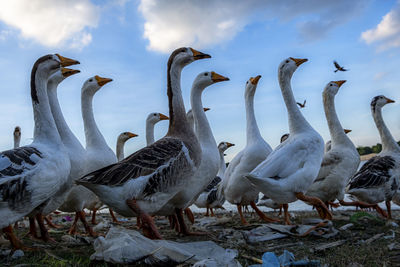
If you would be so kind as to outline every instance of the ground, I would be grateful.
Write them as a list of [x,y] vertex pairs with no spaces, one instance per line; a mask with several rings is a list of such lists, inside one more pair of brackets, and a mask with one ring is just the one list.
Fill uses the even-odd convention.
[[[348,230],[340,230],[336,236],[327,239],[313,236],[299,237],[289,237],[259,243],[251,245],[246,243],[241,234],[234,234],[244,230],[249,230],[263,224],[253,212],[246,213],[246,217],[251,225],[242,227],[237,213],[231,212],[224,212],[217,214],[219,223],[207,228],[209,236],[185,237],[179,236],[169,228],[169,223],[165,218],[157,217],[156,221],[161,233],[165,239],[181,242],[212,240],[223,247],[237,249],[239,253],[238,261],[244,266],[257,263],[251,257],[261,259],[263,252],[270,251],[280,256],[285,249],[292,252],[297,260],[307,258],[311,260],[319,260],[322,265],[333,266],[400,266],[400,228],[395,223],[400,224],[400,220],[396,219],[389,223],[377,216],[376,212],[346,211],[335,211],[333,225],[337,229],[346,224],[354,223]],[[119,266],[117,265],[108,265],[103,262],[91,262],[89,258],[94,251],[91,243],[91,239],[82,234],[78,234],[74,239],[69,240],[65,235],[71,222],[65,221],[66,214],[53,215],[53,220],[61,224],[63,228],[51,230],[50,235],[58,242],[49,244],[27,238],[23,238],[24,245],[40,248],[36,251],[27,251],[23,257],[14,260],[5,255],[10,245],[6,242],[0,243],[2,250],[0,254],[0,266]],[[300,223],[303,219],[316,216],[316,212],[292,212],[294,223]],[[343,244],[317,252],[316,248],[323,244],[335,242],[343,240]],[[136,230],[136,219],[132,218],[121,223],[125,227]],[[107,222],[111,220],[107,212],[98,215],[98,221]],[[16,230],[19,237],[26,233],[27,229],[23,225]],[[105,236],[108,226],[103,228],[99,224],[99,233]],[[203,214],[195,214],[196,221],[202,221]],[[395,211],[393,218],[400,218],[400,211]],[[225,235],[227,229],[232,229],[233,235]],[[269,212],[269,216],[277,216],[277,212]],[[85,232],[80,225],[80,233]]]

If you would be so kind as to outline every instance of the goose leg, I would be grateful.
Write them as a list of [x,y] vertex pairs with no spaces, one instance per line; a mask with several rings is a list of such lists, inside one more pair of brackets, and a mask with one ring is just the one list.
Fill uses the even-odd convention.
[[2,229],[2,230],[6,237],[10,242],[13,250],[19,250],[17,249],[24,250],[35,250],[32,248],[30,248],[23,245],[21,241],[17,238],[13,231],[13,229],[11,225],[10,225],[6,227]]
[[283,206],[284,214],[285,225],[291,225],[290,216],[289,212],[288,211],[288,204],[284,204],[280,207],[282,208]]
[[242,211],[242,205],[238,204],[237,205],[237,209],[240,216],[241,221],[242,225],[247,225],[249,224],[244,217]]
[[63,227],[60,225],[55,224],[52,222],[52,218],[49,216],[45,216],[44,219],[49,227],[57,229],[59,229]]
[[55,243],[56,241],[52,238],[50,237],[47,229],[44,223],[44,218],[43,214],[40,213],[36,215],[36,219],[38,223],[41,234],[41,239],[46,242],[50,242],[48,241]]
[[335,203],[331,201],[329,201],[325,202],[329,205],[326,206],[329,207],[330,205],[332,212],[333,210],[333,208],[337,208],[341,206],[340,205],[339,203]]
[[79,216],[78,211],[77,213],[76,211],[75,216],[73,223],[70,228],[68,232],[68,234],[73,235],[75,235],[77,232],[77,224]]
[[254,201],[251,201],[250,204],[251,206],[255,211],[259,217],[263,220],[267,222],[279,222],[279,220],[278,219],[274,219],[267,216],[260,210],[259,209],[256,205]]
[[110,216],[111,216],[114,223],[120,224],[121,222],[117,220],[117,219],[112,209],[110,207],[109,210]]
[[343,200],[339,200],[339,203],[343,206],[356,206],[356,208],[360,208],[362,209],[369,208],[373,208],[380,214],[384,217],[386,218],[388,217],[387,213],[380,208],[377,204],[370,204],[360,201],[347,202]]
[[206,235],[208,234],[204,232],[190,232],[188,229],[186,224],[184,220],[183,213],[182,209],[180,209],[176,208],[175,211],[178,221],[180,229],[179,233],[183,234],[184,235],[195,235],[199,236]]
[[332,220],[332,215],[328,208],[327,207],[319,198],[307,196],[302,193],[303,192],[299,192],[295,194],[298,199],[303,201],[311,205],[315,206],[321,218],[324,219]]
[[77,213],[79,217],[79,218],[83,224],[87,234],[88,234],[93,237],[97,237],[98,235],[97,233],[93,231],[93,230],[89,225],[86,220],[85,212],[83,211],[81,211]]
[[385,202],[387,210],[388,217],[386,218],[390,220],[392,219],[391,208],[391,202],[390,200],[386,200]]
[[207,204],[206,212],[205,216],[207,216],[208,218],[209,214],[209,207]]
[[283,205],[280,205],[279,209],[279,213],[278,216],[281,216],[282,215],[282,211]]
[[192,224],[194,224],[195,220],[194,216],[190,208],[186,208],[185,210],[184,208],[184,212],[186,216]]
[[96,225],[97,224],[96,219],[96,215],[97,209],[94,209],[92,215],[91,223],[94,225]]
[[162,238],[157,229],[151,216],[150,217],[147,213],[143,212],[137,204],[135,199],[131,199],[133,200],[126,200],[127,205],[135,212],[140,219],[141,223],[141,227],[145,236],[151,239],[162,239]]
[[24,237],[28,236],[34,239],[40,239],[38,235],[37,234],[36,223],[34,218],[29,217],[29,231]]
[[210,208],[211,216],[212,217],[216,216],[215,215],[213,211],[213,208]]

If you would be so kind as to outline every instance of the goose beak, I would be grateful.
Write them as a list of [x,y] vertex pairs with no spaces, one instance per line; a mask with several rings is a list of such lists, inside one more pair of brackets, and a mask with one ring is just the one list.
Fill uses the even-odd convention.
[[253,77],[250,78],[250,82],[254,85],[257,85],[259,80],[261,77],[261,75],[259,75],[253,78]]
[[205,54],[196,50],[192,48],[189,49],[192,51],[192,52],[194,60],[197,60],[207,58],[211,58],[211,56],[207,54]]
[[209,108],[203,108],[204,112],[209,111],[211,109]]
[[137,137],[139,135],[129,132],[128,135],[129,138]]
[[337,84],[339,88],[347,81],[345,80],[341,80],[339,81],[335,81],[333,82]]
[[344,129],[345,134],[349,133],[353,130],[348,129]]
[[80,73],[80,70],[71,69],[62,67],[61,69],[62,75],[66,78],[75,74]]
[[235,144],[227,142],[226,141],[227,147],[228,148],[234,146]]
[[95,79],[96,79],[99,86],[102,86],[106,84],[107,83],[112,81],[112,79],[108,78],[103,78],[97,75],[96,74]]
[[73,65],[80,64],[80,62],[79,61],[64,57],[58,54],[55,55],[59,58],[61,66],[64,67],[70,66]]
[[161,113],[159,113],[159,116],[160,120],[169,120],[169,117]]
[[211,74],[211,78],[214,83],[225,81],[227,81],[230,79],[228,78],[223,76],[212,71]]
[[298,66],[299,66],[304,63],[308,61],[308,59],[302,59],[294,58],[290,57],[290,59],[294,61],[297,67]]
[[386,99],[387,103],[395,103],[395,101],[391,99],[387,98]]

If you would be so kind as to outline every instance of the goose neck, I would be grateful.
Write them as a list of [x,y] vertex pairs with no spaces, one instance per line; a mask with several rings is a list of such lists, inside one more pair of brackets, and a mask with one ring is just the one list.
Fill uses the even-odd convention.
[[246,121],[246,132],[247,144],[250,144],[256,142],[261,139],[262,139],[262,137],[259,130],[255,116],[254,107],[254,99],[255,91],[251,91],[253,92],[246,92],[245,97],[245,101]]
[[400,152],[400,150],[399,146],[391,134],[384,121],[382,115],[382,107],[376,107],[374,111],[374,109],[372,109],[372,113],[375,123],[380,135],[382,144],[382,151],[396,151]]
[[124,149],[125,141],[120,139],[117,140],[116,149],[116,153],[118,161],[120,161],[124,159]]
[[146,121],[146,142],[147,146],[148,146],[154,143],[154,129],[155,125],[154,123],[150,121]]
[[224,158],[224,151],[220,150],[219,149],[220,163],[219,170],[217,176],[220,176],[218,177],[223,178],[224,176],[224,174],[226,170],[226,166]]
[[14,134],[14,149],[19,147],[20,146],[20,142],[21,138],[20,136],[15,136]]

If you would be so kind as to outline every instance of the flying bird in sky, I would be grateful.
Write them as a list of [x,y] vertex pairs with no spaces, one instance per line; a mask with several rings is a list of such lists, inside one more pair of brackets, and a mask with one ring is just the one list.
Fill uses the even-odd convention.
[[336,67],[336,70],[334,72],[336,73],[338,71],[348,71],[348,69],[346,69],[338,64],[337,61],[335,61],[333,62],[335,67]]
[[300,108],[304,108],[306,104],[306,100],[304,100],[303,104],[302,104],[298,102],[297,103],[296,101],[297,105],[299,105]]

